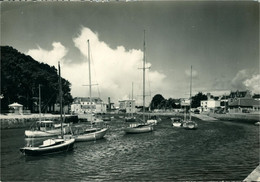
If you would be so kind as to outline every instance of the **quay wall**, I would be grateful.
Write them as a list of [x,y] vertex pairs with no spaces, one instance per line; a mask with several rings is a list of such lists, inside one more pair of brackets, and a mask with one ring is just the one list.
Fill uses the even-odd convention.
[[[230,121],[234,121],[248,123],[254,123],[260,121],[260,113],[252,113],[254,114],[248,113],[234,113],[220,114],[212,113],[209,113],[205,114],[192,114],[192,118],[195,119],[195,118],[200,120],[213,120],[210,118],[215,118],[219,120]],[[169,118],[172,117],[184,117],[184,115],[183,113],[171,112],[160,112],[156,113],[152,113],[152,115],[165,116]],[[203,119],[204,117],[202,116],[205,116],[205,119]],[[148,115],[147,112],[146,115]],[[139,114],[141,114],[140,112]],[[207,118],[208,116],[208,119]]]
[[[0,117],[1,129],[21,128],[27,128],[33,125],[35,122],[40,120],[39,117],[39,115],[10,115],[6,116],[2,115]],[[42,116],[42,120],[50,120],[59,123],[60,119],[60,116],[58,115],[45,115],[47,116]],[[70,115],[66,115],[65,118],[65,123],[69,123],[73,122],[74,123],[78,121],[78,116]]]
[[220,120],[232,121],[245,122],[250,123],[254,123],[260,121],[260,114],[252,114],[248,113],[250,114],[244,113],[234,113],[222,114],[210,113],[208,114],[211,118],[212,117],[216,118]]

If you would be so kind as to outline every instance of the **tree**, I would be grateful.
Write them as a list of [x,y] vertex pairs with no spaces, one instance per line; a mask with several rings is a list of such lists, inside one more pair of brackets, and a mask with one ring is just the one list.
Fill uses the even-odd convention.
[[161,94],[157,94],[152,98],[151,105],[150,103],[151,110],[158,109],[159,109],[161,105],[160,105],[162,101],[164,101],[165,100],[163,96]]
[[207,100],[207,95],[203,94],[201,93],[203,92],[199,92],[199,93],[192,97],[191,107],[194,108],[196,108],[200,106],[200,102],[203,100]]
[[[56,103],[59,91],[58,90],[58,75],[57,70],[53,65],[52,67],[46,64],[38,62],[29,56],[23,54],[19,52],[13,48],[8,46],[1,46],[1,93],[4,97],[1,101],[1,110],[9,110],[8,105],[14,102],[18,102],[23,105],[25,109],[29,109],[33,112],[38,105],[39,92],[38,91],[39,83],[41,86],[41,98],[42,102],[41,104],[44,109],[52,106]],[[65,104],[70,104],[72,101],[71,90],[70,88],[71,84],[66,80],[62,78],[63,99]]]

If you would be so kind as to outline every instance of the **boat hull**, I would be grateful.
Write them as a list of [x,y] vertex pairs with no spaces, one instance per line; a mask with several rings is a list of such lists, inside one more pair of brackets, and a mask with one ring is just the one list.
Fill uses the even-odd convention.
[[183,124],[178,122],[174,122],[172,123],[173,127],[181,127],[182,125]]
[[[61,128],[58,128],[56,129],[44,131],[40,130],[25,130],[25,137],[30,138],[48,137],[61,135]],[[64,129],[63,127],[63,132],[64,134],[68,133],[69,129],[69,128],[67,125]]]
[[62,143],[58,145],[51,146],[45,147],[26,147],[20,148],[20,152],[24,154],[25,155],[36,156],[43,155],[47,155],[57,153],[72,151],[74,146],[75,139],[69,139],[71,140],[66,140]]
[[136,119],[134,118],[125,118],[125,121],[128,122],[136,122]]
[[139,126],[131,127],[131,126],[125,129],[125,132],[129,134],[134,134],[145,133],[153,131],[153,126],[149,125],[141,125],[143,126],[137,125]]
[[61,134],[61,130],[59,129],[55,130],[45,131],[39,131],[25,130],[25,137],[31,138],[44,137],[57,136]]
[[158,121],[155,119],[151,119],[147,120],[147,122],[148,124],[157,125]]
[[183,124],[183,128],[187,129],[188,130],[194,130],[198,128],[198,125],[194,122],[187,122]]
[[108,129],[109,128],[106,128],[102,129],[98,131],[91,133],[79,135],[75,136],[75,141],[78,142],[91,141],[95,140],[102,139],[106,133]]

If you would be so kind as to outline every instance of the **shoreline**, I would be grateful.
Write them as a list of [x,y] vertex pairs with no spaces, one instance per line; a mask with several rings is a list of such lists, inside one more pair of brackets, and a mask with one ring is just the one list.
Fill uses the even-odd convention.
[[[192,118],[197,120],[208,121],[219,121],[217,120],[226,121],[239,122],[253,124],[259,121],[260,121],[260,113],[253,114],[239,113],[218,114],[214,113],[204,114],[196,114],[192,113]],[[32,114],[28,115],[0,115],[1,126],[1,130],[4,129],[24,128],[29,127],[35,122],[39,120],[39,114]],[[170,112],[161,112],[157,113],[145,113],[145,115],[155,115],[163,117],[184,117],[184,113]],[[60,115],[47,114],[42,114],[42,120],[51,120],[56,121],[58,122],[60,118]],[[78,122],[78,115],[65,115],[65,123],[69,123],[73,122],[74,123]],[[107,113],[108,115],[112,115],[114,116],[119,115],[121,114],[116,114]],[[137,115],[141,115],[143,113],[136,113]]]
[[[22,128],[30,127],[34,122],[39,121],[40,117],[39,114],[33,114],[29,115],[0,115],[1,126],[1,130],[5,129],[9,129]],[[48,120],[57,121],[57,123],[60,119],[60,115],[44,114],[41,116],[42,120]],[[64,123],[76,122],[78,120],[78,116],[72,115],[65,115],[65,118]]]

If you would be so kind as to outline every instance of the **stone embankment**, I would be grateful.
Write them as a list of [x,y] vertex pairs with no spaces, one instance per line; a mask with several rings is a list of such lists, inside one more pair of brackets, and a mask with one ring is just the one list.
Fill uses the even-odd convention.
[[[41,120],[40,119],[39,114],[33,114],[29,115],[0,115],[1,125],[1,129],[18,128],[29,127],[37,121]],[[60,119],[60,115],[45,114],[40,118],[43,120],[50,120],[59,123]],[[76,116],[69,115],[65,115],[65,123],[76,122],[78,121],[78,117]]]
[[241,122],[254,123],[260,121],[260,114],[258,113],[250,114],[252,113],[232,113],[222,114],[211,113],[207,114],[211,117],[212,117],[216,118],[220,120],[231,121],[236,121]]

